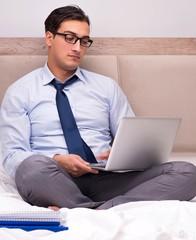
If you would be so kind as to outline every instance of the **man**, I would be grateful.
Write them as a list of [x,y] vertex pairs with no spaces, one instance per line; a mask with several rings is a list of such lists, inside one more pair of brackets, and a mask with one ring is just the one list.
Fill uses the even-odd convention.
[[[90,36],[90,20],[78,6],[67,6],[53,10],[45,22],[45,38],[48,49],[48,60],[44,67],[33,71],[17,81],[7,90],[1,108],[1,138],[3,150],[3,164],[6,171],[15,179],[19,192],[25,201],[33,205],[46,207],[50,206],[74,208],[79,207],[106,209],[127,202],[145,200],[169,200],[173,199],[184,200],[191,200],[196,194],[196,168],[192,164],[183,162],[167,163],[154,166],[142,172],[133,172],[119,173],[99,171],[91,168],[89,162],[95,158],[100,161],[109,157],[110,145],[118,127],[119,122],[122,117],[133,117],[134,114],[122,91],[112,79],[80,69],[79,66],[87,49],[92,43]],[[71,138],[65,134],[63,125],[66,121],[61,120],[59,106],[60,97],[68,98],[77,126],[82,144],[83,151],[86,147],[91,153],[91,157],[85,159],[82,154],[69,150],[75,143],[68,144]],[[64,103],[60,105],[67,114],[68,108],[64,108]],[[64,84],[62,91],[58,91],[58,86]]]

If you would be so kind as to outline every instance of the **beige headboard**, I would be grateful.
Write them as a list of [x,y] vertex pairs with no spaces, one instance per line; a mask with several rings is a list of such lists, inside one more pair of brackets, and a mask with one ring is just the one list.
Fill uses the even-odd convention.
[[[196,152],[196,113],[195,109],[196,97],[196,38],[94,38],[94,42],[92,46],[88,51],[83,63],[82,67],[111,77],[117,81],[125,93],[136,115],[143,116],[162,116],[181,117],[183,121],[178,135],[176,141],[174,151],[192,152]],[[43,38],[0,38],[0,99],[0,103],[5,91],[10,84],[25,74],[34,69],[43,65],[47,57],[47,49]]]

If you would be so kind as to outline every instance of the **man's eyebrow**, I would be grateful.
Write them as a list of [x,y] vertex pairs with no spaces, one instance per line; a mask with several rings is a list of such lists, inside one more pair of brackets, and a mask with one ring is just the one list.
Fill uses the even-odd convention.
[[[70,34],[75,36],[78,37],[76,33],[71,31],[64,31],[65,34]],[[82,36],[82,38],[90,38],[90,36],[86,35],[87,36]]]

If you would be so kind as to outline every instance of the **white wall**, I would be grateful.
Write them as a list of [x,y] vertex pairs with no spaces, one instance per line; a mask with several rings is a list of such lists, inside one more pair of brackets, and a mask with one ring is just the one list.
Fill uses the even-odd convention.
[[196,37],[196,0],[114,0],[77,0],[73,1],[65,0],[1,0],[0,15],[0,37],[42,37],[44,34],[44,21],[45,19],[53,9],[69,4],[77,4],[88,14],[91,20],[92,28],[91,35],[95,37]]

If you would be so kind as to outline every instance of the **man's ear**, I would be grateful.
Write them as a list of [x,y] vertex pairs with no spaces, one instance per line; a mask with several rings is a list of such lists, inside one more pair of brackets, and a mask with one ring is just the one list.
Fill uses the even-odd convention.
[[54,35],[49,31],[48,30],[45,34],[45,41],[48,47],[50,47],[52,45],[52,41],[54,37]]

